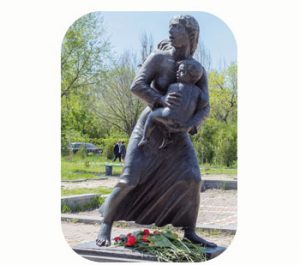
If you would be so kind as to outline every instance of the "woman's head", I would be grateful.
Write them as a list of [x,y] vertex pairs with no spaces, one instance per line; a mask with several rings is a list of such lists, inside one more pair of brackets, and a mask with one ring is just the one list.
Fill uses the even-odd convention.
[[199,25],[196,19],[193,17],[189,15],[181,15],[175,17],[171,19],[170,24],[170,31],[169,29],[170,37],[170,41],[172,45],[172,46],[177,47],[181,45],[186,45],[188,41],[189,42],[190,48],[190,54],[193,55],[196,49],[198,44],[199,34]]

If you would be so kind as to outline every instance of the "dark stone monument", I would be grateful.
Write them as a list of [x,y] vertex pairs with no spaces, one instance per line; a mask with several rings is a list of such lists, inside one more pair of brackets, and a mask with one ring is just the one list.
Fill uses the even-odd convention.
[[[199,40],[199,26],[194,17],[187,15],[172,18],[169,25],[169,39],[160,42],[156,51],[150,54],[139,70],[130,88],[133,93],[148,104],[141,114],[130,138],[123,171],[119,181],[100,209],[103,220],[96,243],[99,246],[109,246],[111,242],[111,231],[113,222],[117,220],[134,221],[139,224],[154,224],[159,227],[169,224],[183,229],[185,238],[208,249],[213,249],[219,253],[220,249],[213,243],[207,241],[196,234],[195,229],[198,213],[201,175],[194,147],[188,134],[196,134],[198,129],[209,112],[209,100],[207,78],[205,70],[202,65],[193,58]],[[105,251],[95,246],[92,247],[99,253]]]

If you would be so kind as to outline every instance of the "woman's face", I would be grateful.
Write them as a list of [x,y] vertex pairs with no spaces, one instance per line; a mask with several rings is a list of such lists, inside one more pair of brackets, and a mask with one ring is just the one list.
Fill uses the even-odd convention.
[[173,47],[178,48],[186,46],[189,44],[189,36],[184,26],[177,21],[176,20],[172,20],[170,23],[169,30],[169,38]]

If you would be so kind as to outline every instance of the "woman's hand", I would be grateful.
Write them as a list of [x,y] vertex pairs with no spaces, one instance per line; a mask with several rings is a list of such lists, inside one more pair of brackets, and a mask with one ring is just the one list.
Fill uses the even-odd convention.
[[176,106],[180,105],[181,101],[181,94],[180,94],[176,92],[171,92],[166,95],[161,97],[160,100],[161,105],[164,107],[168,107],[173,108],[171,107]]

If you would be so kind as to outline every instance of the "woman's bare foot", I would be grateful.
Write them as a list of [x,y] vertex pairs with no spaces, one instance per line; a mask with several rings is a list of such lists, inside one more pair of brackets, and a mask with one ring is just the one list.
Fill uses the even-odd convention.
[[111,224],[103,223],[102,222],[98,236],[96,240],[96,245],[100,246],[98,247],[105,246],[110,246],[111,244],[111,238],[110,240],[111,234],[111,230],[112,226]]
[[207,241],[206,240],[202,238],[197,235],[194,229],[185,229],[184,232],[184,238],[188,239],[189,240],[193,243],[198,244],[204,247],[214,248],[218,246],[214,243]]

